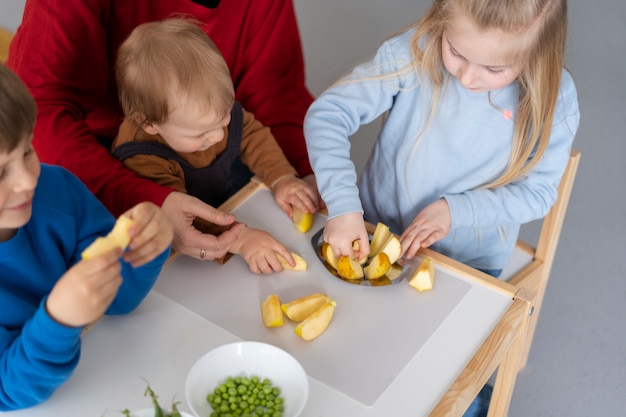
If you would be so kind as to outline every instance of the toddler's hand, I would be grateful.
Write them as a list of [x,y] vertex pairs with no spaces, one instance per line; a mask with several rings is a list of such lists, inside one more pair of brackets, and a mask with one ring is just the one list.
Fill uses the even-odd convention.
[[268,233],[262,230],[246,227],[240,234],[239,238],[231,250],[232,253],[240,255],[247,263],[251,271],[256,274],[270,274],[274,271],[281,272],[283,268],[278,259],[277,254],[280,254],[291,266],[295,265],[292,255],[285,247]]
[[[362,215],[356,212],[342,215],[333,218],[327,221],[323,234],[324,240],[331,245],[336,255],[341,256],[349,256],[355,259],[361,259],[369,254],[370,250],[369,245],[369,238]],[[353,245],[354,240],[358,242],[358,250],[354,250]]]
[[317,189],[308,181],[303,180],[292,175],[288,175],[280,178],[273,183],[271,187],[275,199],[280,208],[290,217],[292,217],[292,206],[298,207],[301,211],[315,213],[320,207],[319,203],[320,199]]
[[316,178],[314,174],[309,174],[302,178],[305,181],[315,190],[317,202],[318,210],[325,207],[325,203],[322,198],[319,192],[319,190],[317,186]]
[[102,316],[117,294],[119,287],[122,283],[120,258],[121,248],[116,248],[104,254],[90,260],[82,260],[67,271],[54,286],[46,302],[46,310],[53,319],[64,325],[74,327],[80,327],[98,319]]
[[450,231],[451,223],[451,213],[447,202],[443,197],[427,206],[417,215],[411,224],[402,234],[400,238],[402,249],[401,257],[405,255],[407,259],[412,259],[420,248],[425,248],[446,237]]
[[174,233],[172,224],[161,208],[150,202],[143,202],[124,213],[134,221],[129,230],[131,238],[129,249],[123,256],[124,260],[130,263],[135,267],[140,266],[152,260],[166,249],[172,242]]

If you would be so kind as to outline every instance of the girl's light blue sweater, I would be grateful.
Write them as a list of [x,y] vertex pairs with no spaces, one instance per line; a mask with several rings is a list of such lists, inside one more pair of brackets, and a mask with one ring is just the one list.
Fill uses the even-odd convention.
[[[396,74],[411,63],[410,44],[413,30],[384,42],[374,57],[320,95],[310,108],[305,119],[305,134],[309,155],[322,196],[328,206],[329,218],[352,212],[361,212],[370,223],[384,222],[394,232],[400,234],[424,207],[441,197],[447,199],[451,212],[452,223],[449,235],[431,248],[474,267],[485,269],[501,269],[507,264],[517,239],[520,225],[545,216],[557,197],[557,188],[567,163],[573,140],[579,124],[579,111],[575,86],[568,72],[564,71],[548,150],[538,166],[524,178],[495,189],[477,188],[495,179],[506,167],[511,149],[518,97],[517,82],[491,93],[474,93],[467,90],[454,77],[450,77],[431,126],[422,134],[429,113],[428,106],[432,97],[428,83],[422,83],[414,72]],[[385,121],[359,180],[350,156],[350,137],[364,124],[372,122],[385,113]]]

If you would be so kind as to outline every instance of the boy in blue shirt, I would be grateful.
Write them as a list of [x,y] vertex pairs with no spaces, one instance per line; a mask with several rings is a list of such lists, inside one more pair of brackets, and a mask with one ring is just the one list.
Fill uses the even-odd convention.
[[65,169],[40,163],[31,143],[36,116],[36,104],[26,87],[12,71],[0,63],[0,410],[14,410],[35,405],[49,398],[56,389],[69,378],[77,364],[80,353],[80,335],[86,325],[103,315],[128,313],[138,306],[154,284],[168,256],[174,229],[160,208],[151,203],[141,203],[124,213],[134,221],[128,232],[131,238],[129,249],[123,255],[120,247],[89,260],[81,260],[81,252],[98,237],[106,235],[112,228],[116,220],[79,180]]

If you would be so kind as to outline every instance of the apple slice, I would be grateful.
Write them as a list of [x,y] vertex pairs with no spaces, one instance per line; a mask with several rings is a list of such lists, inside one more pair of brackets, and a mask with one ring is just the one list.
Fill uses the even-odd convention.
[[92,259],[105,253],[116,247],[121,247],[124,251],[130,242],[130,236],[128,232],[129,229],[133,223],[132,219],[122,214],[116,221],[112,230],[104,237],[100,237],[95,240],[82,252],[81,257],[86,260]]
[[309,316],[305,319],[294,329],[294,333],[303,339],[308,341],[314,339],[323,333],[327,328],[332,318],[336,304],[336,302],[329,298],[325,303]]
[[384,252],[380,252],[372,258],[371,258],[370,262],[364,269],[364,274],[366,278],[370,280],[379,278],[383,276],[390,270],[391,264],[388,255]]
[[434,284],[434,274],[435,276],[434,264],[430,258],[425,258],[420,264],[414,273],[409,282],[410,285],[419,291],[427,291],[432,289]]
[[389,228],[384,223],[378,222],[373,235],[372,239],[370,243],[370,256],[375,256],[383,247],[383,246],[388,239],[391,234]]
[[325,241],[322,245],[322,254],[327,263],[336,270],[337,268],[338,257],[335,254],[330,244],[326,242]]
[[391,265],[390,270],[386,273],[387,277],[390,281],[392,281],[396,279],[401,275],[403,268],[399,265],[395,263]]
[[344,255],[339,258],[337,264],[337,273],[342,277],[348,279],[358,279],[363,278],[364,274],[361,264],[357,261],[349,257]]
[[283,325],[284,321],[283,312],[281,308],[281,304],[278,295],[274,294],[270,294],[262,304],[261,308],[262,312],[262,319],[266,327],[279,327]]
[[389,258],[390,263],[393,264],[397,261],[400,255],[401,251],[401,244],[397,236],[393,235],[390,235],[387,240],[383,245],[380,251],[386,253]]
[[284,270],[297,271],[307,271],[307,263],[302,257],[292,251],[291,254],[295,261],[295,266],[290,266],[285,258],[277,254],[278,259],[282,266]]
[[293,211],[292,220],[297,229],[302,233],[308,232],[311,228],[313,224],[314,217],[313,213],[308,212],[304,212],[294,206]]
[[290,320],[297,321],[301,321],[305,319],[327,302],[329,298],[326,294],[318,293],[314,293],[281,305],[281,310]]

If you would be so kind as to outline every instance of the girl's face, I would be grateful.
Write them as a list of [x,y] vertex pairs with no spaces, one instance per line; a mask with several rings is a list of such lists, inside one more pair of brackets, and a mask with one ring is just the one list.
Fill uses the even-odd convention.
[[174,151],[181,153],[190,153],[198,151],[203,151],[220,142],[224,139],[224,128],[228,126],[231,118],[230,113],[223,117],[219,116],[212,112],[207,112],[204,108],[189,100],[183,100],[169,116],[167,122],[160,124],[144,125],[144,130],[150,134],[159,134]]
[[496,90],[505,87],[517,79],[521,70],[521,65],[511,58],[512,47],[515,47],[515,40],[498,30],[479,30],[467,15],[457,13],[450,23],[444,28],[442,39],[442,55],[444,65],[448,72],[459,80],[464,87],[470,91],[478,93]]
[[32,214],[32,205],[34,193],[41,169],[38,157],[32,146],[32,139],[25,139],[10,153],[0,153],[0,241],[4,241],[14,236],[17,230],[28,222]]

